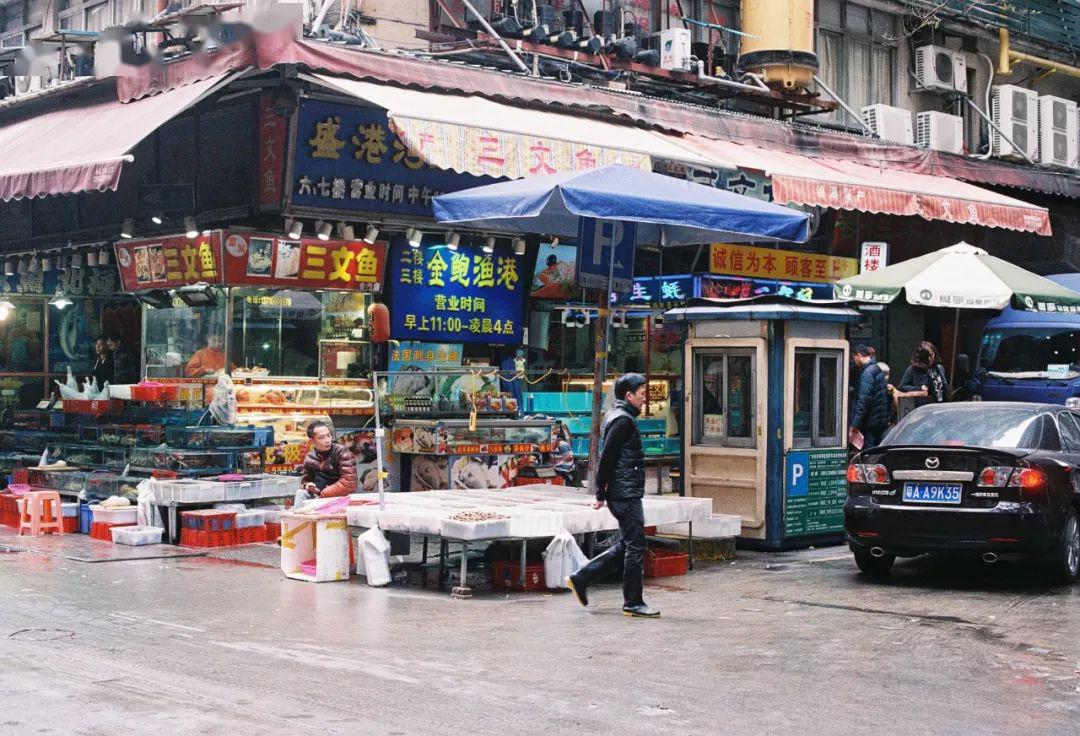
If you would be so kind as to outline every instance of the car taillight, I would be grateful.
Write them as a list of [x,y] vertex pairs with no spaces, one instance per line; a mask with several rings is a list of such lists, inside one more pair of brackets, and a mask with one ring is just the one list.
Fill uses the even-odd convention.
[[1009,485],[1020,488],[1024,491],[1039,491],[1044,487],[1047,481],[1047,476],[1043,471],[1033,468],[1023,468],[1014,472]]
[[890,481],[890,476],[886,467],[879,464],[852,464],[848,466],[847,477],[848,483],[882,485],[888,484]]
[[980,474],[978,485],[982,487],[1004,487],[1008,485],[1014,469],[1008,466],[991,466],[983,469]]

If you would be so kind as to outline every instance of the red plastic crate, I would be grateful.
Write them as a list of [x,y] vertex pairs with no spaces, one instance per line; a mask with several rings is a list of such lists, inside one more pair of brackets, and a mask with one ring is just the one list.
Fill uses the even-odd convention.
[[144,383],[131,386],[131,398],[135,401],[157,402],[172,401],[177,400],[179,392],[179,387],[175,385],[166,384]]
[[136,526],[135,524],[114,524],[102,522],[94,522],[91,526],[90,537],[101,541],[112,542],[112,538],[111,529],[115,527]]
[[236,511],[200,510],[181,513],[181,528],[199,531],[212,532],[236,529]]
[[493,586],[502,588],[528,591],[545,589],[544,565],[540,563],[536,564],[526,564],[524,586],[520,582],[521,565],[519,561],[509,561],[502,560],[493,562]]
[[281,527],[280,523],[275,523],[269,522],[265,524],[267,541],[271,543],[275,543],[280,539],[281,533]]
[[237,545],[237,529],[232,529],[213,531],[204,531],[188,528],[181,528],[180,546],[200,548],[211,548],[231,546]]
[[243,545],[250,544],[263,543],[267,541],[267,534],[265,526],[239,528],[236,530],[237,538],[237,544]]
[[646,536],[655,536],[657,533],[657,526],[644,526],[644,532]]
[[65,534],[74,534],[78,533],[79,521],[78,516],[73,517],[62,517],[63,530]]
[[651,548],[646,553],[644,559],[644,571],[645,577],[664,577],[686,575],[689,567],[689,555],[681,552],[675,552],[660,548]]

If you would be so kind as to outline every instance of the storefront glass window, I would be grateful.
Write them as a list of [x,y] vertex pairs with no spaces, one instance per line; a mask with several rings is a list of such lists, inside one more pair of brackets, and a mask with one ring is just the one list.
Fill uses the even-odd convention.
[[339,379],[358,378],[369,373],[369,349],[366,309],[372,297],[360,292],[315,291],[280,289],[238,289],[233,292],[233,317],[231,339],[233,361],[242,370],[273,377],[315,377]]
[[694,444],[708,445],[754,447],[755,406],[754,357],[751,350],[734,350],[730,351],[711,351],[706,354],[698,354],[695,359],[696,405],[694,420]]
[[225,332],[225,303],[223,291],[212,289],[207,291],[214,303],[201,306],[189,306],[177,296],[165,306],[145,309],[145,339],[144,346],[147,378],[190,378],[209,377],[225,368],[224,338]]
[[840,445],[841,406],[839,399],[840,361],[842,356],[840,351],[799,349],[795,352],[793,443],[794,447],[831,447]]
[[15,377],[11,376],[5,377],[0,376],[0,409],[13,409],[33,407],[47,395],[45,389],[47,379],[40,377]]
[[43,339],[46,307],[42,301],[14,301],[15,309],[8,312],[7,316],[0,324],[0,372],[11,373],[40,372],[44,371],[44,360]]

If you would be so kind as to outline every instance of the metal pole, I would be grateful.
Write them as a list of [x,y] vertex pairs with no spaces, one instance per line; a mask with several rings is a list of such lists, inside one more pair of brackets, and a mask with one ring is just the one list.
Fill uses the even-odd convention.
[[379,510],[385,509],[385,494],[383,474],[383,439],[384,431],[381,425],[381,420],[378,371],[372,371],[374,387],[373,394],[375,409],[375,441],[377,460],[377,485],[379,497]]
[[856,114],[850,106],[842,99],[822,80],[815,74],[812,79],[832,98],[868,133],[875,135],[869,127],[862,119],[860,115]]
[[983,120],[1007,142],[1026,159],[1028,163],[1034,166],[1039,166],[1032,158],[1007,135],[1001,129],[997,124],[978,107],[974,102],[961,94],[960,99],[964,100]]
[[519,69],[527,74],[532,75],[532,73],[528,67],[506,43],[498,33],[492,28],[488,22],[475,8],[469,0],[461,0],[463,4],[477,19],[486,32],[493,37],[504,51],[514,62]]
[[950,368],[947,381],[951,382],[953,388],[955,391],[955,374],[956,358],[958,346],[958,340],[960,313],[960,309],[956,307],[954,321],[954,327],[952,343],[952,348],[950,362]]
[[590,491],[596,492],[596,473],[599,457],[601,411],[603,386],[608,370],[608,353],[610,349],[611,301],[614,268],[615,250],[614,241],[609,249],[609,272],[606,290],[601,297],[599,305],[599,319],[601,323],[597,325],[596,352],[594,363],[593,395],[588,468]]

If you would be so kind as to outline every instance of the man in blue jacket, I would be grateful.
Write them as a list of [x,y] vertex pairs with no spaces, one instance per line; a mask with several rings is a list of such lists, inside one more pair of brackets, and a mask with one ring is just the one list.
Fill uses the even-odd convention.
[[851,427],[860,431],[864,439],[863,450],[878,446],[888,428],[889,410],[889,396],[884,375],[871,353],[871,349],[865,345],[857,345],[852,352],[853,361],[861,370],[858,387],[851,414]]

